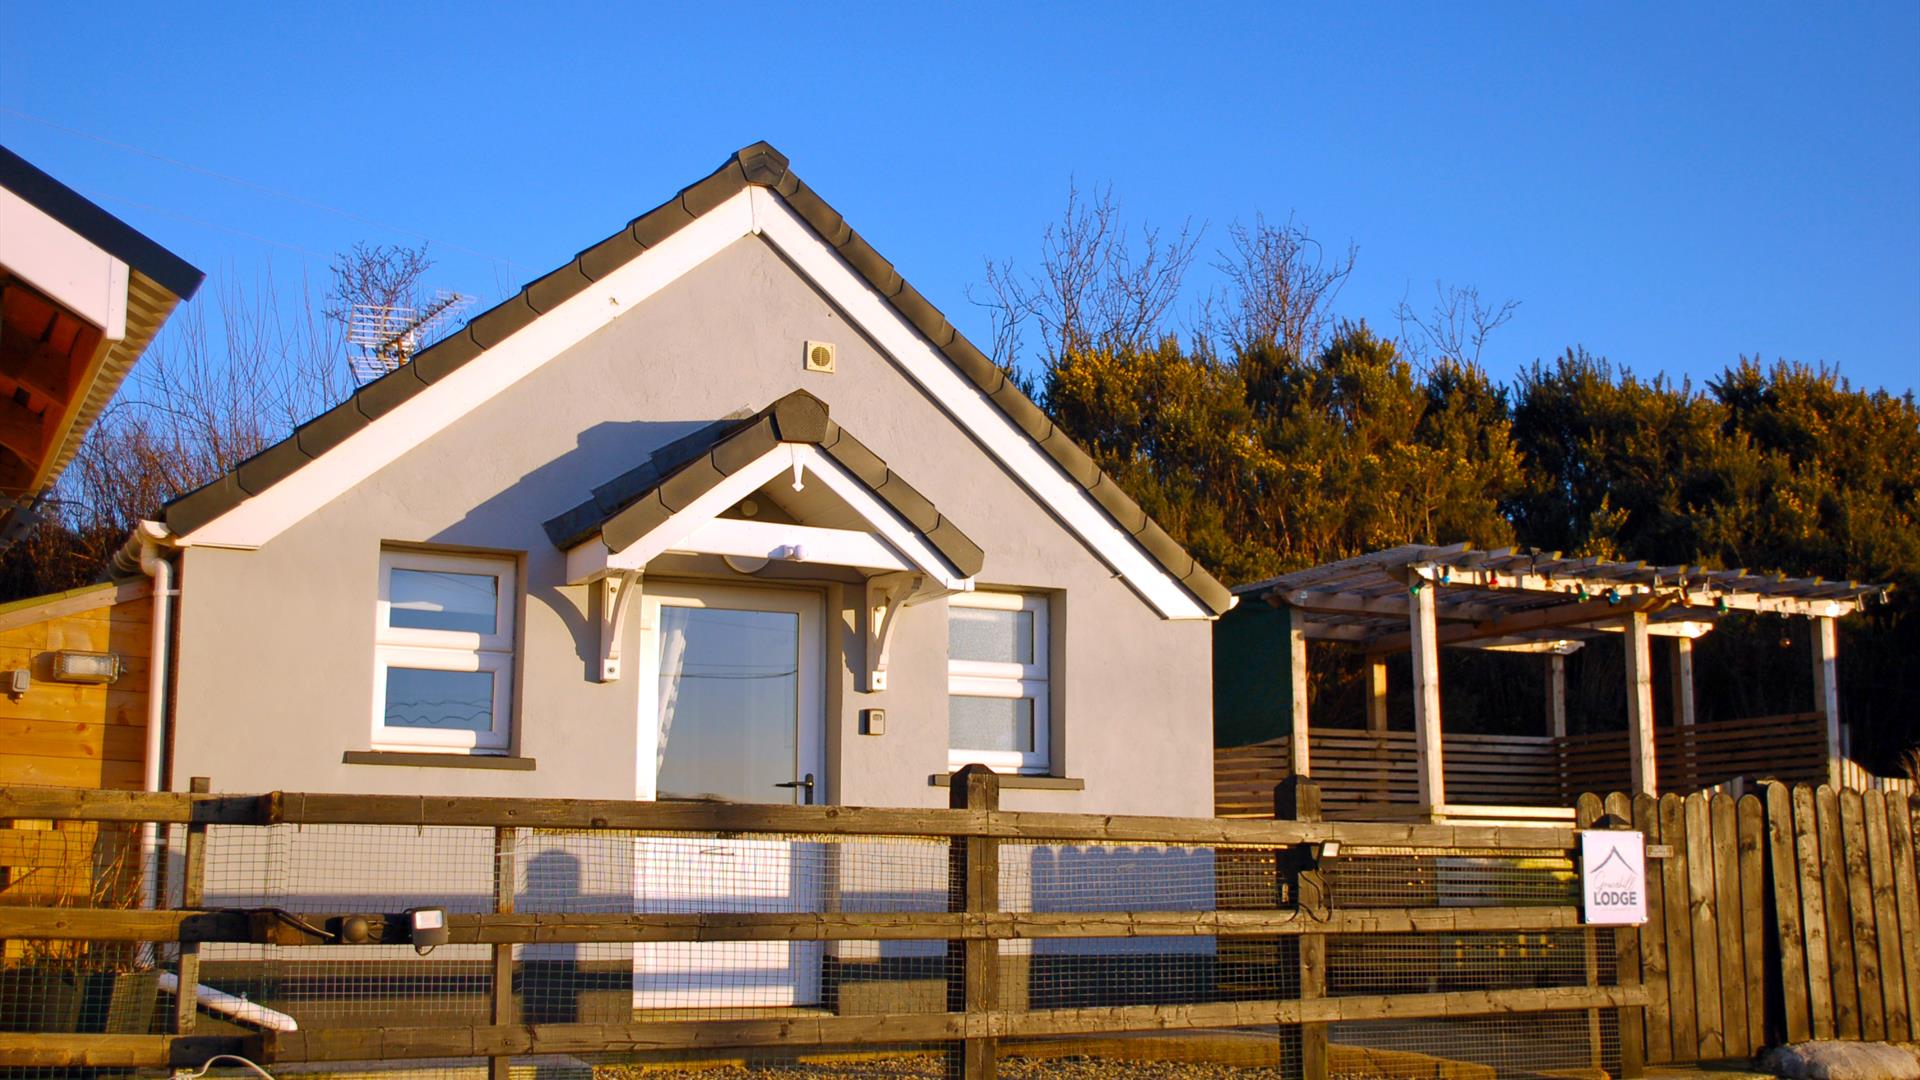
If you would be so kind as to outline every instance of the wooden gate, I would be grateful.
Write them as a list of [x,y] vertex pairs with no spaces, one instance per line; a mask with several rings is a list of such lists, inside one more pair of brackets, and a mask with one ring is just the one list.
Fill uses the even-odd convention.
[[1901,1041],[1920,1037],[1920,894],[1916,888],[1915,803],[1904,795],[1770,784],[1765,791],[1778,933],[1782,1024],[1788,1041],[1832,1038]]
[[1749,1057],[1770,1043],[1821,1038],[1907,1040],[1920,1033],[1920,899],[1916,895],[1915,805],[1903,796],[1767,783],[1759,796],[1701,792],[1689,796],[1581,796],[1578,821],[1583,828],[1608,815],[1630,822],[1646,836],[1649,922],[1617,933],[1621,983],[1644,983],[1649,1003],[1642,1017],[1623,1016],[1623,1040],[1641,1036],[1649,1064]]

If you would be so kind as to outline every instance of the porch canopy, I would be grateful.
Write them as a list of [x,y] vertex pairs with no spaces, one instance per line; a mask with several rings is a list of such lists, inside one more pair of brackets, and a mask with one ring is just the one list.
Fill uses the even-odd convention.
[[829,417],[826,402],[797,390],[756,412],[710,423],[654,451],[646,461],[594,489],[591,498],[544,524],[551,541],[565,553],[568,583],[597,586],[600,629],[600,679],[619,679],[624,620],[649,568],[704,559],[694,570],[773,580],[788,575],[846,574],[864,589],[865,653],[861,668],[862,691],[886,690],[891,639],[901,607],[971,589],[984,561],[983,549],[875,453]]
[[1692,641],[1711,630],[1720,617],[1733,611],[1808,617],[1816,622],[1814,668],[1816,710],[1824,721],[1829,779],[1837,785],[1842,758],[1835,672],[1835,621],[1884,596],[1891,586],[1750,574],[1746,571],[1561,557],[1560,553],[1507,549],[1484,551],[1458,544],[1448,546],[1404,545],[1234,588],[1241,599],[1259,599],[1290,612],[1291,719],[1290,772],[1310,776],[1306,683],[1306,640],[1345,641],[1368,656],[1368,727],[1386,730],[1386,655],[1406,651],[1412,656],[1419,808],[1429,815],[1448,816],[1442,749],[1438,649],[1444,645],[1541,654],[1550,665],[1549,722],[1552,736],[1566,736],[1564,657],[1604,633],[1626,636],[1629,767],[1634,792],[1658,792],[1653,723],[1652,638],[1669,638],[1674,650],[1675,714],[1681,724],[1693,723]]

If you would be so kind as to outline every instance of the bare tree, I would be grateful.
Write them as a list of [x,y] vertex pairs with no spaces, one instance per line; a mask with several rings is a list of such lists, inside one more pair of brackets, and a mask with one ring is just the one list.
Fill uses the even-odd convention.
[[1423,367],[1435,359],[1477,367],[1485,344],[1491,334],[1512,319],[1521,302],[1511,299],[1495,303],[1483,301],[1478,289],[1471,286],[1445,286],[1436,280],[1434,305],[1426,315],[1419,314],[1403,296],[1394,314],[1400,327],[1399,345],[1415,363]]
[[350,324],[355,306],[421,308],[420,281],[433,264],[424,242],[418,249],[395,245],[370,245],[357,242],[350,251],[338,254],[331,266],[333,286],[326,312],[327,317],[343,325]]
[[1170,237],[1151,225],[1140,228],[1137,236],[1125,226],[1111,186],[1097,190],[1089,200],[1071,183],[1063,216],[1044,232],[1039,275],[1020,273],[1010,261],[987,263],[984,299],[969,291],[969,300],[991,311],[995,359],[1009,371],[1017,364],[1028,322],[1037,323],[1048,363],[1085,348],[1144,348],[1169,330],[1169,316],[1178,299],[1200,237],[1189,221]]
[[292,431],[295,426],[345,399],[354,388],[343,358],[341,325],[329,317],[307,279],[292,296],[284,295],[270,271],[248,289],[229,283],[212,298],[218,318],[211,317],[206,296],[176,312],[88,433],[51,495],[47,517],[0,558],[0,589],[15,597],[66,588],[97,579],[134,524],[157,513],[167,501],[213,480]]
[[1261,344],[1274,344],[1296,356],[1307,356],[1324,342],[1334,322],[1333,304],[1357,261],[1357,246],[1350,243],[1342,256],[1329,256],[1322,244],[1291,219],[1276,225],[1260,214],[1251,228],[1236,223],[1228,231],[1233,250],[1220,252],[1215,267],[1225,275],[1231,287],[1216,302],[1225,308],[1219,327],[1209,329],[1207,337],[1222,337],[1233,350],[1241,353]]

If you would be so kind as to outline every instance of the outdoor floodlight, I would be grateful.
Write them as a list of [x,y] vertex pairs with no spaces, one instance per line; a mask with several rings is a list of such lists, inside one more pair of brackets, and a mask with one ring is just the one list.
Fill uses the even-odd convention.
[[448,942],[450,933],[445,908],[433,907],[410,908],[407,913],[410,930],[410,940],[417,952],[424,952]]
[[119,678],[122,668],[121,659],[116,653],[104,652],[88,652],[63,650],[54,653],[52,660],[52,677],[54,681],[87,684],[104,684],[113,682]]

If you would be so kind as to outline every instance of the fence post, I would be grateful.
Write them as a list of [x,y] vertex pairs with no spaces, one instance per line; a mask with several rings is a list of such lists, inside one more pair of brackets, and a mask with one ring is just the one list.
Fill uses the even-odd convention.
[[[494,887],[493,910],[499,914],[511,914],[515,911],[516,857],[517,828],[497,827],[494,832],[493,859]],[[493,1025],[507,1025],[515,1023],[513,985],[513,944],[497,943],[492,947],[490,1020]],[[489,1080],[509,1080],[511,1056],[497,1055],[489,1059]]]
[[[1325,916],[1326,893],[1316,858],[1304,848],[1276,851],[1278,903],[1318,918]],[[1321,794],[1319,788],[1304,776],[1291,776],[1276,786],[1274,793],[1274,815],[1277,820],[1316,822],[1321,819]],[[1300,1000],[1326,997],[1327,964],[1325,936],[1318,934],[1296,935]],[[1302,1080],[1327,1080],[1329,1069],[1328,1031],[1325,1023],[1302,1023],[1298,1029]]]
[[[997,1008],[999,992],[999,941],[992,939],[971,939],[949,943],[948,1010],[963,1012],[967,1035],[949,1062],[948,1075],[965,1080],[993,1080],[997,1075],[997,1040],[983,1034],[987,1029],[987,1015]],[[972,913],[993,913],[999,909],[999,840],[990,837],[968,836],[952,838],[950,850],[950,880],[962,887],[949,890],[950,910]],[[957,771],[950,780],[950,808],[992,812],[999,808],[999,780],[985,765],[970,764]]]
[[[197,942],[181,942],[179,946],[175,1002],[174,1029],[177,1034],[189,1034],[194,1030],[197,1019],[197,1002],[199,959]],[[196,909],[204,906],[205,851],[207,825],[196,822],[186,826],[185,850],[182,871],[182,888],[181,909]],[[193,793],[210,793],[210,777],[192,777],[189,790]]]

